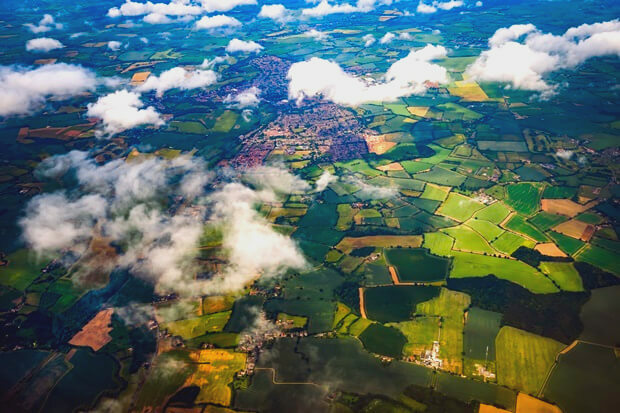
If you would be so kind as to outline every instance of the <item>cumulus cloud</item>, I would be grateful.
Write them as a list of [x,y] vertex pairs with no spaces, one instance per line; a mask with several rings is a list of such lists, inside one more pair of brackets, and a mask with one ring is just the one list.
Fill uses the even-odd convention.
[[223,246],[228,253],[228,264],[222,273],[213,279],[210,288],[220,292],[234,291],[258,277],[272,277],[280,275],[289,269],[304,269],[307,264],[305,258],[294,241],[290,238],[274,231],[270,225],[256,212],[255,205],[260,202],[273,202],[275,196],[268,191],[254,191],[247,187],[238,183],[229,183],[220,190],[209,197],[214,212],[212,219],[222,223],[224,227]]
[[261,91],[256,87],[251,87],[234,96],[230,95],[227,96],[223,102],[231,104],[236,108],[243,109],[250,108],[258,106],[260,100],[259,95]]
[[256,5],[258,1],[254,0],[199,0],[204,10],[210,13],[213,12],[225,12],[233,9],[239,6],[248,5]]
[[118,51],[122,45],[122,43],[118,41],[109,41],[107,44],[108,49],[112,50],[113,51]]
[[317,192],[321,192],[325,190],[329,185],[337,180],[337,177],[333,175],[328,171],[324,171],[317,181],[315,183],[315,191]]
[[398,192],[396,188],[390,187],[382,187],[373,185],[367,183],[361,179],[355,176],[349,176],[344,179],[347,183],[355,186],[360,189],[353,194],[365,199],[385,199],[392,198],[396,196]]
[[620,20],[616,19],[611,21],[584,25],[568,29],[563,35],[555,35],[541,32],[532,24],[515,25],[497,30],[489,40],[489,50],[483,52],[472,65],[468,67],[467,72],[473,79],[478,80],[504,82],[515,88],[541,92],[541,97],[548,97],[557,92],[557,86],[548,83],[546,76],[552,72],[562,69],[572,69],[592,57],[608,55],[620,56]]
[[556,153],[556,156],[566,161],[567,161],[573,157],[575,151],[563,149],[559,149]]
[[368,47],[375,43],[376,39],[375,38],[372,34],[367,34],[363,36],[362,39],[365,43],[365,47]]
[[379,44],[387,44],[389,43],[397,37],[392,33],[390,31],[383,36],[382,37],[379,42],[381,43]]
[[[119,7],[113,7],[109,9],[107,15],[112,18],[125,17],[132,17],[144,15],[165,16],[194,16],[204,13],[203,7],[190,3],[186,0],[173,0],[168,3],[155,3],[148,1],[143,3],[127,0],[124,4]],[[152,20],[160,19],[163,17],[151,17]]]
[[159,113],[151,105],[143,110],[144,104],[140,99],[140,95],[134,92],[130,92],[126,90],[121,90],[101,97],[95,102],[88,105],[87,115],[93,117],[101,119],[103,127],[102,131],[104,135],[112,136],[119,133],[132,128],[143,125],[153,125],[158,126],[163,124],[164,122]]
[[50,31],[54,29],[62,29],[63,25],[59,23],[56,23],[54,17],[49,14],[45,14],[42,18],[37,25],[30,23],[23,24],[28,28],[31,32],[36,34],[40,33],[44,33]]
[[141,92],[156,91],[156,96],[161,97],[167,90],[175,89],[188,90],[198,88],[204,88],[217,82],[218,78],[217,73],[211,70],[195,70],[189,71],[181,67],[176,67],[163,72],[158,76],[150,76],[144,83],[137,87],[137,90]]
[[209,177],[204,168],[204,163],[197,159],[183,156],[173,160],[153,158],[128,162],[118,159],[102,165],[97,164],[83,152],[75,152],[50,158],[43,162],[38,173],[42,176],[58,178],[71,171],[76,175],[81,191],[68,194],[59,192],[37,196],[28,203],[25,215],[20,221],[25,242],[39,253],[71,251],[82,255],[82,259],[96,255],[98,251],[91,250],[91,239],[96,237],[124,246],[115,256],[106,256],[110,268],[117,266],[130,269],[133,273],[150,280],[162,291],[190,292],[193,285],[192,259],[196,253],[196,247],[202,234],[203,207],[196,206],[173,211],[160,205],[162,196],[184,196],[187,202],[192,202],[192,194],[202,194],[205,190],[193,188],[190,194],[184,184],[191,176],[202,176],[203,187]]
[[271,5],[263,5],[258,13],[258,17],[264,18],[268,18],[279,22],[283,22],[290,19],[290,12],[286,9],[284,5],[280,4],[273,4]]
[[260,189],[265,189],[271,192],[283,194],[302,193],[310,189],[310,185],[305,181],[297,176],[290,173],[289,171],[278,166],[259,166],[245,171],[244,178],[256,187]]
[[199,29],[212,29],[224,27],[237,27],[241,26],[241,22],[235,18],[224,15],[216,15],[210,17],[208,16],[204,16],[199,20],[195,23],[194,28]]
[[322,97],[335,103],[354,106],[365,102],[376,101],[392,101],[400,97],[415,94],[423,94],[427,91],[426,82],[448,83],[448,78],[446,69],[430,61],[445,57],[447,52],[444,47],[428,45],[419,50],[410,52],[408,56],[393,63],[380,82],[374,82],[346,73],[337,63],[314,57],[309,60],[293,64],[289,70],[287,77],[289,81],[289,97],[296,100],[299,105],[305,98]]
[[432,3],[428,4],[422,1],[418,5],[416,11],[423,14],[429,14],[434,13],[438,11],[438,9],[445,10],[450,10],[464,6],[464,2],[460,0],[451,0],[443,2],[437,1],[433,1]]
[[329,36],[324,32],[319,31],[315,29],[312,29],[305,32],[304,31],[304,36],[312,38],[317,40],[320,41],[326,40]]
[[404,32],[402,33],[400,33],[398,37],[399,40],[405,40],[410,41],[408,40],[413,40],[413,38],[410,33]]
[[96,88],[97,80],[93,72],[80,66],[59,63],[46,65],[33,69],[14,67],[0,66],[0,116],[21,115],[31,113],[37,108],[45,103],[46,97],[53,97],[57,99],[65,99]]
[[323,0],[318,4],[311,8],[302,9],[302,15],[313,17],[320,17],[332,14],[344,14],[353,13],[358,11],[358,9],[348,3],[340,4],[332,4],[327,0]]
[[175,21],[167,16],[168,15],[157,13],[148,13],[143,19],[144,22],[151,24],[169,24],[174,22]]
[[[244,172],[245,180],[256,179],[255,190],[238,182],[227,182],[216,191],[209,193],[206,185],[212,182],[214,174],[208,171],[200,158],[183,156],[170,160],[154,157],[137,158],[130,161],[120,159],[100,164],[85,152],[73,151],[65,155],[51,157],[42,162],[36,172],[39,179],[54,179],[60,182],[69,173],[78,181],[74,190],[36,196],[30,201],[20,222],[24,239],[30,247],[41,253],[58,253],[71,252],[82,260],[97,254],[90,240],[97,238],[122,246],[113,256],[106,256],[109,270],[115,267],[126,268],[136,275],[152,282],[159,293],[176,292],[184,296],[236,290],[259,276],[268,277],[278,276],[290,268],[301,269],[306,267],[305,258],[293,240],[277,232],[257,211],[257,204],[279,201],[279,195],[309,189],[309,184],[286,171],[273,167],[262,167]],[[201,269],[195,259],[205,220],[222,230],[222,251],[227,260],[224,268],[210,279],[195,279]],[[207,204],[212,212],[207,216]]]
[[26,51],[43,52],[48,52],[57,49],[65,47],[61,42],[53,38],[41,37],[42,38],[37,38],[29,40],[26,44]]
[[218,65],[223,63],[227,63],[231,64],[234,60],[230,56],[226,55],[227,56],[217,56],[212,59],[204,59],[200,66],[201,68],[206,69],[212,69],[216,67]]
[[230,53],[242,52],[249,53],[259,53],[264,47],[253,41],[245,41],[235,38],[233,38],[227,45],[225,50]]

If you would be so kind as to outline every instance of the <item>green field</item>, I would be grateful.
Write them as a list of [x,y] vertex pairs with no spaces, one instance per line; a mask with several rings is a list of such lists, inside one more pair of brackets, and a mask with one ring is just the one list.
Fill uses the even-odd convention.
[[472,228],[489,242],[493,241],[505,232],[502,228],[488,221],[474,217],[474,218],[467,221],[466,225]]
[[517,212],[526,216],[529,216],[535,213],[539,208],[541,193],[541,185],[528,183],[517,183],[506,186],[506,190],[507,196],[505,200],[506,204],[512,208]]
[[466,177],[456,172],[443,168],[439,166],[434,166],[430,171],[426,172],[417,173],[413,175],[414,178],[419,180],[428,182],[440,185],[451,186],[459,186],[465,181]]
[[465,357],[476,360],[482,361],[486,359],[493,362],[496,356],[495,339],[500,330],[500,325],[502,314],[481,309],[473,306],[468,312],[467,319],[464,330],[464,349]]
[[403,352],[403,348],[407,341],[405,337],[398,329],[392,327],[388,327],[375,323],[367,327],[359,336],[359,338],[366,349],[371,352],[396,358],[400,358]]
[[541,211],[528,220],[532,224],[542,231],[545,231],[567,220],[567,218],[561,215],[553,214],[543,211]]
[[578,251],[585,243],[582,241],[551,230],[548,234],[553,240],[561,250],[570,255],[572,255]]
[[513,215],[504,225],[505,228],[509,229],[526,236],[534,240],[534,241],[543,242],[548,241],[547,237],[540,231],[535,227],[528,223],[523,216],[519,215]]
[[505,206],[502,202],[497,202],[485,207],[474,214],[475,218],[488,221],[494,224],[499,224],[510,214],[510,209]]
[[620,329],[609,327],[616,325],[620,311],[620,300],[618,300],[618,294],[620,294],[620,285],[592,290],[590,299],[583,305],[580,315],[584,328],[579,338],[586,341],[604,345],[616,346],[620,341]]
[[454,258],[450,277],[455,278],[478,277],[483,277],[491,274],[495,276],[520,285],[535,293],[550,293],[558,291],[557,287],[541,273],[534,268],[520,261],[512,259],[501,258],[455,251],[453,254]]
[[231,311],[223,311],[225,312],[214,313],[199,317],[185,319],[162,324],[161,328],[168,330],[170,334],[181,337],[185,339],[189,339],[203,335],[207,333],[219,332],[223,330],[231,315]]
[[543,391],[543,396],[558,405],[564,413],[599,412],[610,412],[615,411],[620,403],[620,394],[617,389],[620,378],[620,364],[616,355],[612,349],[605,347],[583,343],[579,343],[567,353],[559,356],[559,361],[552,373]]
[[450,193],[446,200],[439,209],[438,214],[445,215],[458,221],[463,222],[469,219],[475,212],[484,207],[484,204],[483,204],[465,196],[455,193]]
[[491,255],[497,253],[497,251],[491,247],[487,241],[477,232],[465,225],[460,226],[441,230],[455,239],[453,249],[468,252],[473,252],[491,254]]
[[620,277],[620,261],[617,254],[604,248],[593,245],[588,245],[576,255],[575,260],[586,262],[616,275]]
[[446,191],[443,187],[439,187],[435,185],[431,184],[426,184],[424,188],[424,193],[419,197],[421,198],[439,201],[444,201],[448,195],[448,191]]
[[446,278],[448,272],[449,260],[435,255],[429,254],[428,250],[421,248],[390,248],[384,250],[386,258],[390,265],[395,266],[400,282],[429,282],[442,280]]
[[544,382],[546,376],[554,362],[555,358],[565,345],[554,340],[511,327],[506,326],[501,329],[496,338],[496,363],[498,384],[502,385],[534,395],[539,391]]
[[396,322],[410,319],[414,311],[417,304],[429,300],[438,295],[440,291],[438,287],[428,286],[384,286],[365,289],[365,307],[368,318],[384,323],[389,322]]
[[540,267],[541,271],[546,274],[564,291],[583,291],[583,286],[581,277],[574,267],[572,263],[562,262],[541,262]]

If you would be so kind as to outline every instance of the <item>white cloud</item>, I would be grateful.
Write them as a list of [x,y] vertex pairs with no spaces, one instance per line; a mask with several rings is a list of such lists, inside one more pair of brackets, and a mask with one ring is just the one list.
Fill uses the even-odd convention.
[[362,39],[365,43],[365,47],[368,47],[375,43],[376,41],[375,37],[371,34],[367,34],[363,36]]
[[152,106],[142,109],[144,105],[138,93],[130,92],[123,89],[99,98],[96,102],[88,105],[87,115],[101,119],[103,124],[103,134],[111,136],[117,134],[128,129],[143,125],[153,125],[158,126],[164,123],[158,112]]
[[151,24],[169,24],[174,22],[175,21],[167,16],[167,15],[159,13],[148,13],[143,19],[144,22]]
[[[148,1],[143,3],[127,0],[124,4],[119,7],[110,8],[107,13],[108,17],[116,18],[121,16],[128,17],[132,17],[144,15],[177,16],[194,16],[204,13],[203,8],[197,5],[192,4],[185,0],[173,0],[168,3],[155,3]],[[151,17],[151,19],[156,20],[156,17]]]
[[41,38],[37,38],[29,40],[26,44],[26,51],[44,52],[48,52],[59,48],[63,48],[65,46],[61,42],[57,40],[52,38],[43,37]]
[[56,23],[54,17],[49,14],[45,14],[41,20],[39,21],[38,25],[33,24],[29,22],[23,25],[28,28],[31,32],[36,34],[40,33],[44,33],[50,31],[54,29],[62,29],[63,25],[59,23]]
[[23,237],[30,247],[40,252],[57,251],[84,242],[92,236],[92,230],[96,221],[105,215],[106,202],[101,195],[88,195],[73,201],[69,200],[64,193],[59,192],[37,196],[29,203],[26,210],[26,217],[21,220],[20,224],[24,229]]
[[206,69],[212,69],[216,67],[218,65],[222,63],[229,63],[229,64],[233,62],[233,58],[229,57],[231,56],[225,55],[227,56],[217,56],[212,59],[204,59],[200,66],[201,68]]
[[567,161],[574,156],[574,152],[575,151],[563,149],[559,149],[556,153],[556,156],[562,159]]
[[80,66],[59,63],[46,65],[33,69],[14,67],[0,66],[0,116],[20,115],[31,113],[38,107],[44,104],[46,98],[50,96],[60,99],[68,98],[86,91],[91,91],[96,88],[97,80],[93,72]]
[[444,10],[451,10],[455,8],[461,7],[464,5],[463,1],[459,0],[449,0],[451,1],[443,2],[436,2],[432,3],[438,8]]
[[445,57],[447,52],[444,47],[428,45],[420,50],[410,52],[408,56],[393,63],[380,82],[374,82],[354,76],[345,72],[337,63],[314,57],[307,61],[293,64],[289,70],[287,77],[289,81],[289,97],[296,100],[299,105],[305,98],[322,97],[335,103],[354,106],[365,102],[376,101],[392,101],[400,97],[415,94],[423,94],[427,90],[425,82],[448,83],[448,78],[446,69],[430,61]]
[[460,0],[452,0],[443,2],[438,1],[434,1],[430,4],[427,4],[422,1],[418,4],[416,11],[423,14],[431,14],[436,12],[440,9],[446,11],[461,7],[464,5],[464,2]]
[[477,7],[481,7],[483,6],[483,2],[481,1],[476,1],[475,6]]
[[425,4],[427,3],[420,2],[418,5],[416,10],[418,13],[427,14],[435,13],[437,10],[437,8],[431,5]]
[[254,0],[199,0],[205,10],[210,13],[213,12],[225,12],[233,9],[239,6],[248,5],[256,5],[258,1]]
[[283,22],[290,19],[290,12],[286,9],[284,5],[280,4],[273,4],[271,5],[263,5],[258,13],[258,17],[264,18],[268,18],[279,22]]
[[620,56],[620,20],[615,20],[601,23],[583,25],[569,29],[562,35],[557,35],[542,33],[533,24],[515,25],[497,30],[489,40],[490,49],[482,53],[473,64],[468,67],[467,72],[473,79],[508,83],[515,88],[541,92],[541,97],[548,97],[557,92],[557,86],[548,83],[545,77],[552,72],[562,69],[572,69],[592,57],[608,55]]
[[397,37],[393,33],[389,32],[383,36],[382,37],[379,42],[381,43],[379,44],[388,44]]
[[317,40],[320,41],[326,40],[329,36],[324,32],[319,31],[315,29],[312,29],[305,32],[304,31],[304,36],[312,38]]
[[264,47],[253,41],[245,41],[235,38],[233,38],[227,45],[225,50],[230,53],[242,52],[251,53],[256,53],[260,52]]
[[223,102],[227,103],[231,103],[237,108],[241,109],[250,108],[258,106],[260,99],[258,96],[261,91],[256,87],[251,87],[245,90],[234,96],[228,95]]
[[278,166],[267,166],[263,165],[245,171],[244,178],[258,188],[263,190],[267,189],[271,192],[283,194],[302,193],[310,189],[310,185],[306,182],[282,167]]
[[118,41],[109,41],[107,44],[108,49],[112,50],[113,51],[118,51],[122,45],[122,43]]
[[358,11],[358,9],[348,3],[340,4],[330,4],[328,0],[323,0],[313,8],[302,9],[302,15],[313,17],[320,17],[332,14],[344,14],[353,13]]
[[223,27],[237,27],[241,26],[241,22],[235,18],[224,15],[216,15],[212,17],[204,16],[194,24],[195,29],[213,29]]
[[151,75],[144,83],[137,87],[137,91],[146,92],[155,90],[158,97],[161,97],[167,90],[174,89],[188,90],[198,88],[203,88],[217,82],[217,73],[211,70],[197,70],[189,71],[181,67],[176,67],[163,72],[158,76]]
[[333,175],[328,171],[324,171],[317,181],[315,183],[315,191],[317,192],[321,192],[325,190],[329,185],[330,184],[336,181],[337,181],[337,177]]
[[273,202],[273,195],[267,191],[254,191],[238,183],[231,183],[226,185],[219,191],[210,196],[214,211],[212,219],[224,225],[223,247],[228,251],[228,259],[229,263],[222,274],[212,280],[212,289],[220,292],[224,292],[237,290],[259,276],[266,277],[272,277],[280,275],[290,268],[295,269],[304,269],[307,265],[306,260],[296,244],[291,238],[275,232],[269,224],[256,211],[254,207],[257,202]]
[[408,41],[413,40],[413,38],[410,33],[406,32],[403,32],[398,35],[399,40],[404,40]]
[[344,181],[359,188],[360,189],[353,194],[359,196],[364,199],[385,199],[392,198],[396,196],[398,192],[396,188],[390,187],[382,187],[373,185],[367,183],[361,179],[355,176],[349,176],[344,179]]

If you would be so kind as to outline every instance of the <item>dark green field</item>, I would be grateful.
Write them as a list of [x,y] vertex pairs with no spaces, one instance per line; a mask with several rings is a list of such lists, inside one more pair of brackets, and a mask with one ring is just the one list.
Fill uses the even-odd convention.
[[411,249],[403,248],[391,249],[385,249],[385,254],[388,262],[396,268],[400,282],[430,282],[444,280],[447,275],[450,260],[430,254],[426,249],[419,248]]
[[412,314],[415,309],[417,304],[431,299],[439,295],[440,287],[428,286],[384,286],[380,287],[369,288],[365,290],[365,306],[367,314],[369,318],[383,323],[403,321],[410,319]]

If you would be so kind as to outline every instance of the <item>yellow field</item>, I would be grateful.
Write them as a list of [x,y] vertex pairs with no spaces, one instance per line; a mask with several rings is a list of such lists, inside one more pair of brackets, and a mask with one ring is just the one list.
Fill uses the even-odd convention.
[[367,144],[369,152],[374,153],[379,155],[383,154],[396,145],[396,143],[387,141],[386,140],[384,135],[365,135],[364,138]]
[[476,82],[470,81],[455,81],[455,87],[448,87],[449,93],[455,96],[461,97],[464,101],[485,101],[489,100],[488,96]]
[[397,246],[412,248],[420,247],[422,243],[422,237],[417,235],[406,236],[392,235],[378,235],[376,236],[350,237],[346,237],[341,240],[339,244],[336,245],[336,248],[343,252],[348,254],[354,249],[371,246],[378,247],[399,247]]
[[246,354],[235,352],[231,350],[211,349],[193,351],[189,353],[190,359],[197,364],[197,370],[184,382],[184,387],[194,385],[200,387],[200,392],[195,401],[196,404],[203,403],[211,403],[226,406],[230,405],[232,393],[229,385],[232,381],[236,372],[244,369],[246,361]]
[[378,166],[376,169],[383,171],[399,171],[404,169],[401,164],[397,162],[392,162],[394,163],[386,164],[388,165]]
[[517,397],[516,409],[516,413],[562,413],[560,408],[552,404],[543,401],[523,393],[519,393]]
[[92,319],[77,333],[73,337],[68,343],[75,346],[85,346],[90,347],[95,351],[97,351],[103,347],[113,339],[108,333],[112,330],[111,323],[111,318],[113,313],[113,309],[106,309],[101,311]]
[[558,353],[566,346],[558,341],[511,327],[503,326],[496,338],[496,365],[498,384],[533,394],[539,391],[549,370],[552,366]]
[[596,228],[592,225],[574,219],[562,223],[553,228],[555,231],[574,238],[579,239],[583,241],[589,241],[594,234]]
[[493,406],[492,405],[480,404],[478,413],[510,413],[510,411]]
[[568,256],[553,243],[543,243],[541,244],[536,245],[535,250],[539,252],[544,255],[554,257],[564,257]]
[[202,303],[202,314],[198,314],[201,315],[215,313],[225,311],[231,309],[235,298],[231,296],[210,296],[208,297],[204,297]]
[[582,205],[575,202],[569,199],[543,199],[541,202],[541,207],[543,211],[551,213],[556,214],[564,215],[569,217],[573,217],[589,208],[593,206],[593,204]]
[[409,106],[411,107],[407,107],[407,109],[412,115],[420,117],[425,117],[429,110],[429,107],[421,106]]

